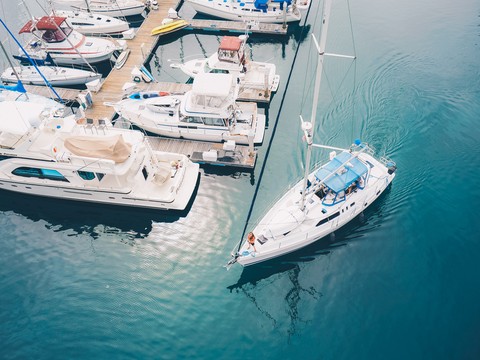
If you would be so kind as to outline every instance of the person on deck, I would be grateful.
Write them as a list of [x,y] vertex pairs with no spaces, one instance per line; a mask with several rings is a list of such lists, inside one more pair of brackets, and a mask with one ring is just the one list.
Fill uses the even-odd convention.
[[255,252],[257,251],[255,245],[255,234],[254,236],[253,232],[249,232],[248,236],[247,234],[247,239],[249,244],[247,248],[248,249],[251,247],[249,246],[253,246],[253,248]]

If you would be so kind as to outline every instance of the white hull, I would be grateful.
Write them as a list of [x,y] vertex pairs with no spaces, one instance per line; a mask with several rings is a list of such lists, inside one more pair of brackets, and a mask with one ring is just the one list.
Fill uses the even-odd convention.
[[[71,86],[84,85],[88,82],[99,79],[101,79],[102,75],[89,71],[57,67],[38,66],[39,69],[52,86]],[[19,77],[23,84],[32,85],[45,85],[45,83],[41,76],[33,66],[28,66],[24,67],[14,67]],[[2,81],[12,83],[16,83],[17,79],[11,68],[7,68],[2,74],[1,77]]]
[[[106,39],[87,37],[73,30],[68,39],[69,41],[65,40],[61,42],[51,43],[46,43],[39,40],[30,41],[27,46],[24,47],[28,54],[35,60],[45,60],[48,53],[57,65],[86,65],[85,62],[92,64],[98,63],[110,60],[114,51],[120,48],[111,41]],[[20,49],[19,54],[22,58],[24,55]],[[73,49],[71,44],[74,44]]]
[[[371,156],[362,153],[360,157],[374,165],[367,184],[363,190],[359,189],[347,196],[346,201],[330,206],[322,205],[321,201],[315,194],[307,195],[306,208],[305,212],[299,211],[299,205],[303,183],[303,179],[299,182],[279,200],[265,216],[252,232],[256,235],[267,233],[272,234],[263,245],[258,242],[258,236],[255,244],[256,252],[245,242],[239,251],[238,263],[244,266],[255,264],[285,255],[307,246],[337,230],[353,219],[374,202],[383,192],[393,180],[395,173],[389,174],[385,166]],[[275,235],[272,233],[276,227],[280,233]],[[309,179],[313,179],[315,171],[310,174]],[[297,223],[291,219],[297,219]]]
[[142,133],[126,129],[117,129],[105,121],[96,123],[82,118],[76,119],[75,115],[65,116],[62,111],[48,112],[43,105],[31,102],[22,104],[10,101],[0,102],[0,112],[9,114],[0,125],[0,189],[34,195],[63,199],[117,205],[168,210],[182,210],[186,208],[194,192],[197,182],[199,165],[191,162],[186,155],[152,150],[150,145]]
[[[118,7],[115,2],[111,3],[107,3],[91,1],[90,4],[90,11],[97,14],[110,16],[115,17],[124,17],[141,15],[145,11],[145,6],[142,2],[138,1],[130,1],[126,2],[118,1]],[[72,8],[77,9],[83,11],[88,11],[85,5],[72,5]]]
[[116,35],[128,30],[129,26],[128,22],[109,16],[79,11],[56,10],[55,12],[56,16],[62,16],[67,17],[66,21],[68,25],[77,31],[85,35]]
[[250,7],[246,6],[242,8],[233,9],[235,3],[233,1],[227,10],[223,2],[199,0],[186,0],[197,12],[224,19],[236,21],[257,21],[263,23],[278,23],[299,21],[301,17],[300,11],[296,10],[287,11],[285,15],[277,6],[277,10],[270,10],[266,13],[254,11],[253,9],[253,5]]
[[[233,140],[238,144],[249,145],[248,133],[253,130],[253,144],[260,144],[263,140],[265,128],[265,116],[257,113],[256,103],[238,103],[239,109],[243,109],[246,118],[254,115],[253,125],[253,129],[249,126],[244,126],[237,120],[237,126],[233,130],[226,126],[207,125],[202,123],[189,123],[180,121],[179,116],[178,109],[170,109],[163,112],[154,112],[148,109],[147,103],[151,104],[151,101],[133,100],[124,100],[115,107],[116,111],[126,120],[139,127],[151,133],[166,137],[200,141],[219,142]],[[199,113],[185,113],[186,116],[205,117],[213,117],[213,113]],[[167,98],[174,98],[183,99],[183,95],[174,97],[166,97],[161,101],[166,101]],[[173,116],[168,115],[173,112],[175,112]],[[217,114],[216,118],[221,118]]]
[[[255,62],[251,61],[248,63],[246,73],[242,72],[241,67],[231,64],[227,69],[227,66],[222,66],[218,60],[218,58],[215,53],[211,58],[205,59],[199,59],[191,60],[183,64],[172,64],[172,68],[178,68],[187,75],[194,79],[199,73],[203,74],[211,70],[226,70],[226,71],[239,79],[239,85],[241,89],[269,90],[269,91],[273,92],[277,91],[280,79],[280,76],[275,74],[276,70],[276,66],[273,64],[261,62]],[[209,60],[214,56],[218,65],[211,69],[209,66]]]
[[143,199],[126,192],[125,193],[114,191],[91,189],[84,186],[73,187],[60,186],[52,181],[46,181],[42,184],[24,181],[14,181],[7,179],[0,172],[0,189],[25,194],[46,197],[61,199],[103,204],[155,209],[162,210],[184,210],[188,204],[197,182],[199,165],[191,163],[186,170],[185,174],[185,178],[182,184],[183,189],[182,193],[178,195],[171,201],[167,201],[157,200],[151,197],[146,193]]
[[[218,142],[224,142],[229,140],[233,140],[240,145],[248,145],[248,137],[245,135],[236,135],[230,133],[227,127],[220,128],[204,127],[196,127],[192,126],[188,127],[183,125],[175,126],[158,124],[155,126],[150,126],[140,121],[131,121],[137,126],[151,133],[165,137],[197,141]],[[263,141],[265,125],[265,115],[259,114],[257,118],[257,127],[255,131],[255,136],[253,140],[253,144],[261,144]]]

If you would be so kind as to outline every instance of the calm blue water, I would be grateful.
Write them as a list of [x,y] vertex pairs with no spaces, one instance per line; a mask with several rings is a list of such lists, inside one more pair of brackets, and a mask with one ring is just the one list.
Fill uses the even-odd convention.
[[[354,66],[347,60],[327,61],[316,133],[318,142],[336,146],[347,146],[358,136],[394,158],[399,169],[392,187],[367,211],[332,236],[287,257],[245,271],[238,265],[227,271],[222,267],[242,234],[247,220],[253,224],[301,174],[303,153],[298,115],[309,117],[313,74],[312,49],[307,30],[318,34],[317,1],[312,6],[304,33],[300,27],[287,39],[251,37],[253,59],[276,62],[282,83],[268,110],[269,124],[256,168],[252,174],[204,167],[195,200],[189,211],[175,214],[97,206],[0,194],[0,353],[2,358],[203,359],[480,359],[480,280],[478,274],[480,242],[477,212],[480,201],[478,178],[480,171],[480,72],[480,3],[476,1],[370,1],[351,2],[354,43],[350,39],[348,11],[341,0],[333,8],[328,51],[350,55],[354,44],[358,58]],[[165,40],[150,63],[154,75],[162,81],[185,81],[183,74],[169,68],[167,60],[214,52],[219,42],[219,35],[185,33]],[[186,5],[180,12],[185,16],[194,14]],[[287,81],[298,49],[288,88]],[[315,161],[327,154],[318,152]]]

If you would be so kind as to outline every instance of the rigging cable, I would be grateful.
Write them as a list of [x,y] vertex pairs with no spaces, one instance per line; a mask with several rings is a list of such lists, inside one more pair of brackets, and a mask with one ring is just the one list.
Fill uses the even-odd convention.
[[[247,217],[240,241],[239,242],[237,252],[238,252],[242,244],[245,233],[248,226],[258,192],[264,172],[267,163],[266,159],[267,159],[274,139],[278,123],[282,110],[286,96],[287,91],[291,78],[300,48],[300,43],[297,48],[293,59],[291,68],[287,79],[284,93],[282,97],[277,116],[276,115],[275,123],[272,130],[272,134],[270,139],[268,145],[267,149],[265,153],[265,160],[261,168],[256,186],[251,204],[248,212]],[[311,4],[306,14],[304,24],[305,25],[307,21],[310,12]],[[303,34],[303,28],[302,30],[302,36]]]

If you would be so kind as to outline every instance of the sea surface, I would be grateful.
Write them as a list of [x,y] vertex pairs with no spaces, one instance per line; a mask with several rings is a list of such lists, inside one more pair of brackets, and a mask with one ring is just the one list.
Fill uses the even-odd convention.
[[[280,86],[267,110],[268,126],[253,173],[215,167],[203,167],[193,204],[185,212],[169,213],[75,203],[0,192],[0,359],[467,359],[480,359],[480,222],[477,217],[480,205],[480,4],[479,0],[372,1],[334,1],[327,52],[357,56],[357,60],[330,57],[326,60],[316,126],[315,142],[346,148],[358,137],[396,161],[399,170],[391,187],[363,213],[339,231],[298,252],[245,270],[237,264],[228,271],[223,267],[239,240],[287,189],[302,177],[305,148],[299,126],[299,114],[308,119],[311,113],[315,56],[310,34],[320,35],[321,1],[315,0],[299,25],[291,26],[288,37],[252,35],[249,40],[253,60],[274,62],[281,77]],[[213,54],[223,34],[184,31],[163,39],[148,66],[159,81],[188,81],[181,71],[169,68],[169,62]],[[16,30],[27,20],[13,1],[1,0],[1,17]],[[179,11],[183,17],[193,17],[194,11],[186,3]],[[328,157],[328,151],[314,151],[314,162]]]

